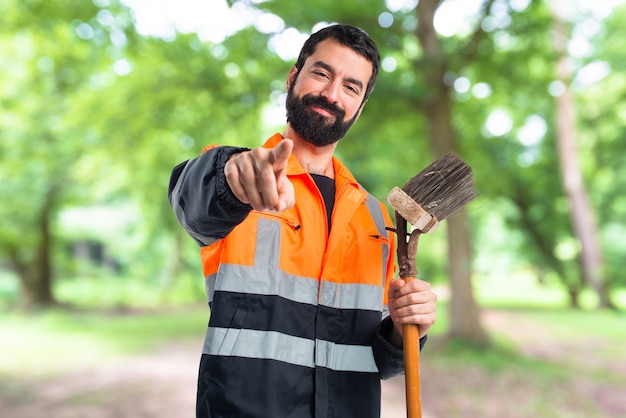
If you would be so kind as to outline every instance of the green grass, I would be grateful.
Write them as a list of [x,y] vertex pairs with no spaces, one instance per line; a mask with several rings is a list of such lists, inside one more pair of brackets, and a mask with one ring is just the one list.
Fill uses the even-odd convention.
[[[474,291],[477,300],[482,306],[504,308],[518,307],[533,308],[547,308],[556,309],[567,308],[569,304],[565,288],[558,282],[554,280],[548,280],[544,283],[540,283],[535,277],[523,271],[517,272],[513,271],[507,277],[477,277],[473,279]],[[594,309],[598,302],[597,297],[592,290],[587,288],[581,292],[580,302],[583,309]],[[620,310],[626,310],[626,289],[615,289],[611,294],[612,300]]]
[[[159,278],[139,279],[132,277],[102,275],[91,277],[61,278],[54,280],[53,294],[58,302],[86,309],[154,308],[158,308],[166,306],[171,307],[204,302],[205,298],[204,289],[204,280],[199,276],[185,275],[170,281]],[[8,309],[18,303],[19,296],[19,284],[17,279],[13,274],[0,270],[0,308]]]
[[59,280],[55,285],[55,295],[60,302],[67,303],[86,308],[101,307],[99,308],[148,307],[178,306],[182,304],[197,303],[205,300],[203,279],[196,277],[182,277],[170,283],[166,283],[158,280],[143,281],[126,277],[96,277],[92,278],[69,279]]
[[150,352],[166,344],[196,341],[205,333],[208,316],[208,309],[202,306],[194,309],[178,309],[159,312],[149,311],[140,312],[78,311],[53,310],[31,314],[12,314],[3,316],[0,320],[1,345],[3,354],[0,358],[0,373],[20,375],[47,375],[80,368],[144,352]]

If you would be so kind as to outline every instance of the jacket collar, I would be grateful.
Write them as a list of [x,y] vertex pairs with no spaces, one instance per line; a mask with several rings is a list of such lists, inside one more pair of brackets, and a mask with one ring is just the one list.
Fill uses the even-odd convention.
[[[332,158],[335,174],[337,186],[339,187],[347,183],[351,183],[354,187],[359,188],[357,181],[349,170],[337,157],[333,156]],[[287,171],[289,175],[297,175],[308,174],[306,171],[292,153],[289,158]],[[266,148],[274,148],[279,142],[283,140],[283,136],[279,133],[275,133],[262,145]]]

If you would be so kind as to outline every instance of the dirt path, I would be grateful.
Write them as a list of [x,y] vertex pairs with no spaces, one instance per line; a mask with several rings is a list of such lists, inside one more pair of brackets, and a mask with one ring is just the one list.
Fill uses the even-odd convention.
[[163,349],[150,354],[92,367],[83,371],[68,373],[56,378],[25,382],[18,387],[11,388],[8,399],[0,400],[0,416],[8,418],[34,418],[38,417],[57,418],[185,418],[194,416],[195,384],[197,365],[197,347],[187,344]]
[[[10,386],[2,390],[3,396],[0,400],[0,417],[5,418],[165,418],[194,418],[194,412],[198,345],[186,344],[160,350],[152,354],[130,358],[78,372],[74,372],[55,378],[23,382],[18,386]],[[384,401],[382,418],[404,417],[404,389],[402,377],[383,382]]]

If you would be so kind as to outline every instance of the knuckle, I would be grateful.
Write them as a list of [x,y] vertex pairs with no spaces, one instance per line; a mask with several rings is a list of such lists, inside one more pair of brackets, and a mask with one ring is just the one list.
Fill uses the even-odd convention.
[[274,177],[272,172],[268,170],[263,170],[258,174],[257,179],[258,180],[264,183],[269,183],[274,181]]

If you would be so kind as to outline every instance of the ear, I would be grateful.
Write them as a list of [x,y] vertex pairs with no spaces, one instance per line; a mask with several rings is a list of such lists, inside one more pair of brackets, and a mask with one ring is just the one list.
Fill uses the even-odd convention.
[[294,65],[290,71],[287,78],[286,83],[286,90],[289,91],[290,87],[291,84],[295,81],[298,71],[295,65]]

